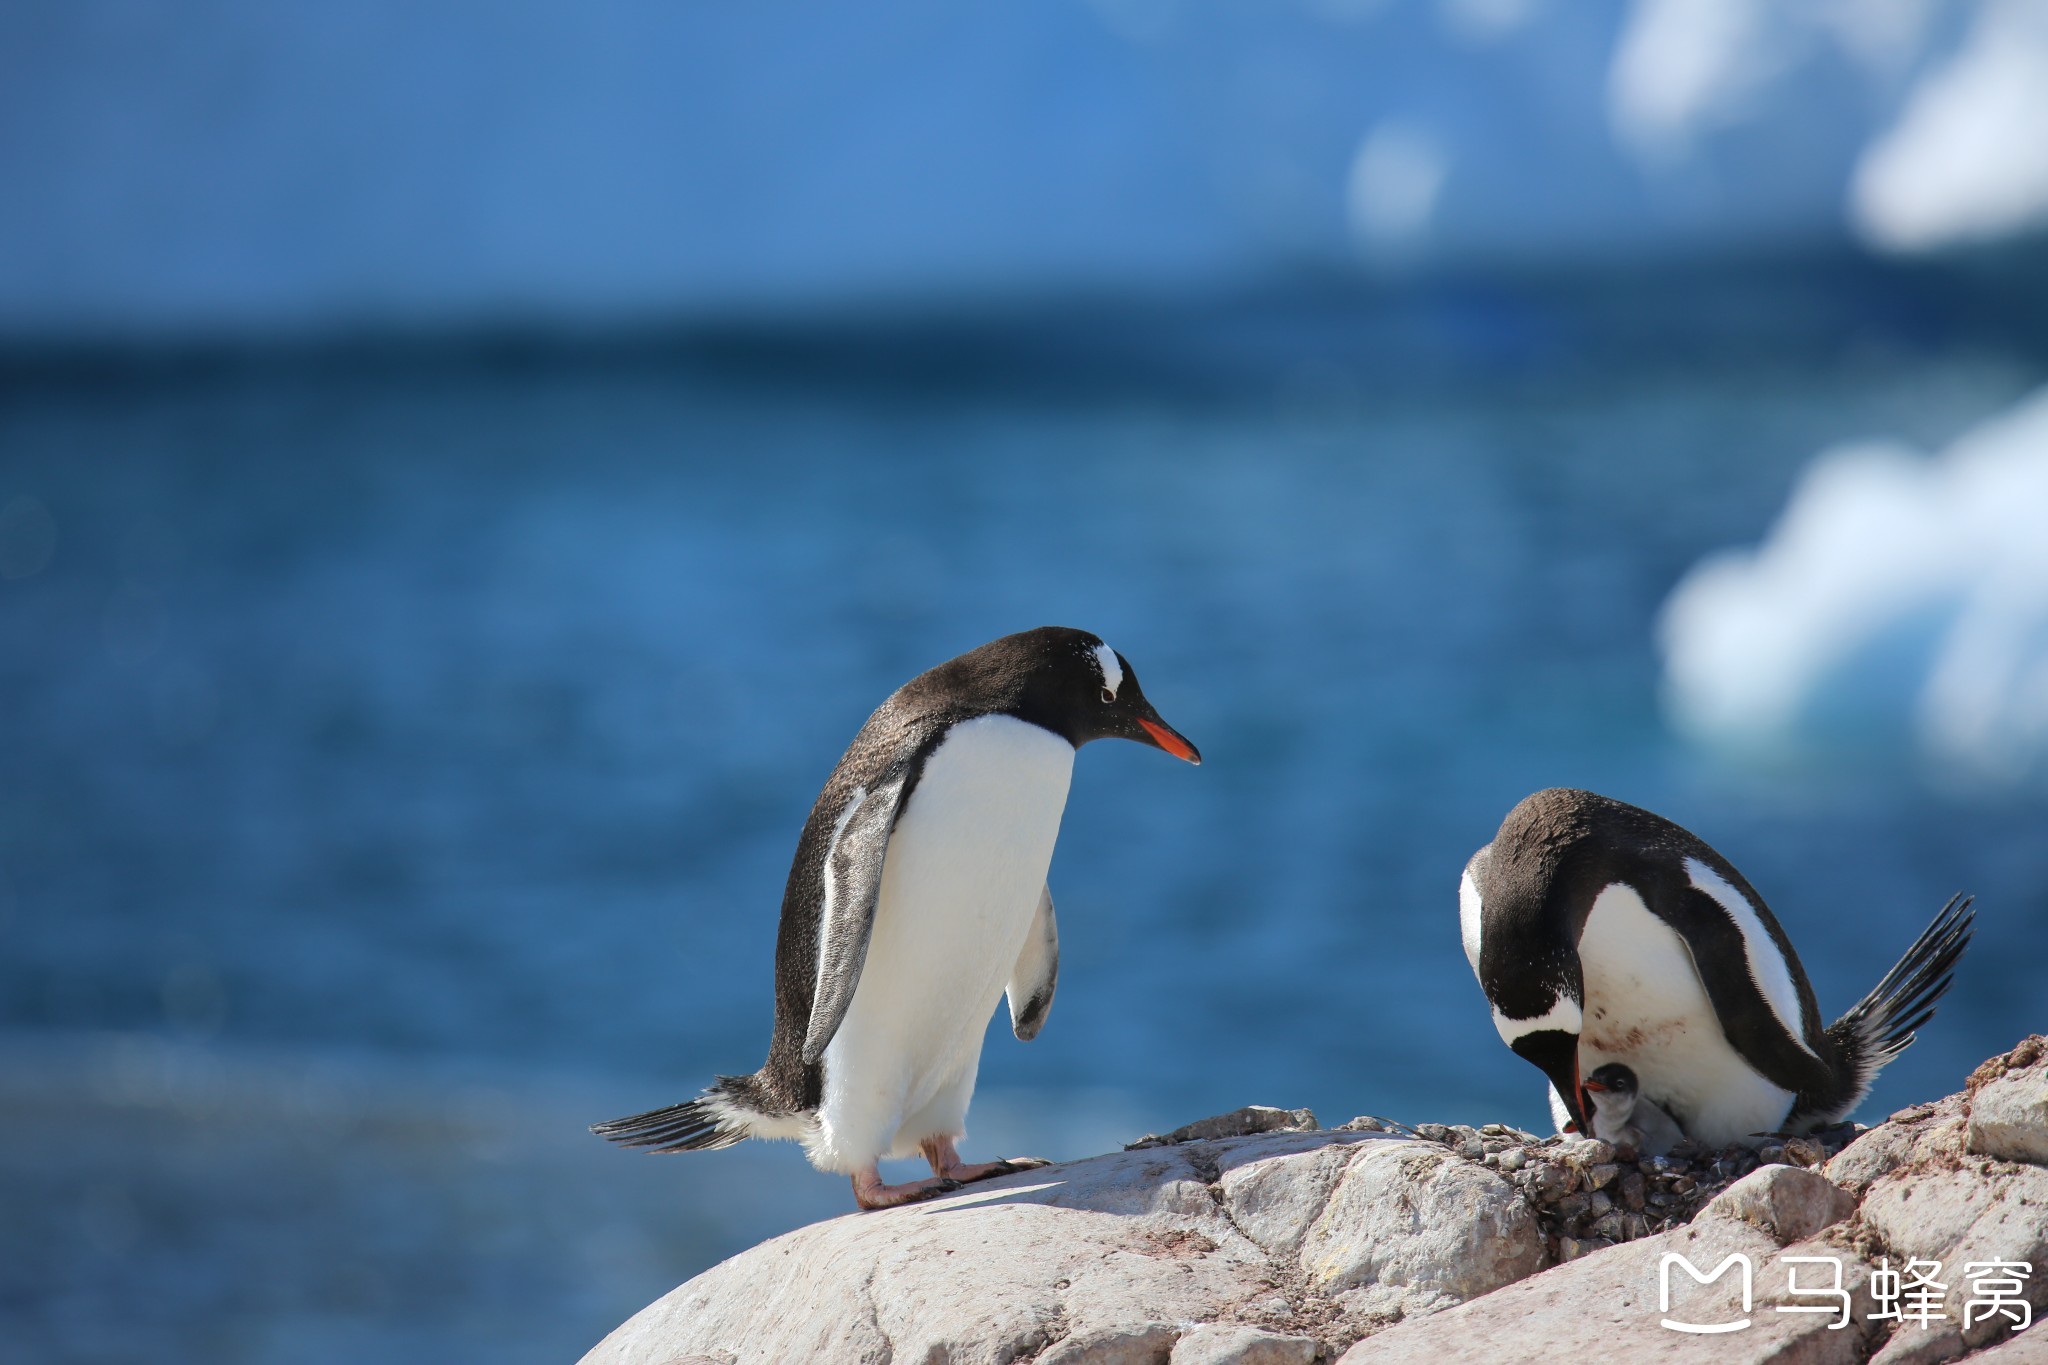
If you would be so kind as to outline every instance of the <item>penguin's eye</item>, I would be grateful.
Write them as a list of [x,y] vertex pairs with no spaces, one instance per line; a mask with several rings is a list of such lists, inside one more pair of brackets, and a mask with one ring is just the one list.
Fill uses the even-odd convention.
[[1103,687],[1100,692],[1101,700],[1106,704],[1113,703],[1115,699],[1115,695],[1113,691],[1107,687]]

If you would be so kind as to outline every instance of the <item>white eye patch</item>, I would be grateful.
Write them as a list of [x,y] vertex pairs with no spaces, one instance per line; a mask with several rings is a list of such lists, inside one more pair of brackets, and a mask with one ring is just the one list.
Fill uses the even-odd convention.
[[1108,694],[1113,699],[1121,685],[1124,676],[1121,664],[1115,651],[1105,643],[1095,646],[1094,654],[1103,679],[1104,687]]

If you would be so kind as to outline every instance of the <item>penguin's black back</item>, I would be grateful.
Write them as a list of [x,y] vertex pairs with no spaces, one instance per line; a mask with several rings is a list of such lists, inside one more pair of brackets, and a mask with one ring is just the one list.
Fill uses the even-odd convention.
[[824,865],[836,820],[857,787],[874,788],[898,763],[908,763],[899,811],[910,802],[927,760],[954,725],[982,716],[1005,713],[1036,724],[1077,744],[1093,737],[1080,720],[1099,685],[1087,658],[1102,642],[1090,633],[1064,627],[1043,627],[997,639],[927,670],[900,687],[867,718],[827,780],[802,829],[785,888],[775,954],[775,1024],[767,1061],[754,1078],[743,1078],[773,1112],[794,1113],[816,1109],[822,1098],[822,1067],[803,1062],[802,1053],[816,992],[820,929],[824,906]]
[[[1695,835],[1661,816],[1593,793],[1563,788],[1540,791],[1517,805],[1468,869],[1479,883],[1482,922],[1477,967],[1489,1000],[1510,1019],[1538,1018],[1580,976],[1579,946],[1593,901],[1611,884],[1626,883],[1681,938],[1726,1039],[1749,1066],[1794,1097],[1784,1121],[1790,1129],[1840,1120],[1862,1100],[1878,1070],[1907,1046],[1932,1014],[1973,931],[1969,898],[1955,896],[1879,984],[1843,1017],[1824,1027],[1810,982],[1784,931],[1762,897],[1730,863]],[[1801,1038],[1795,1041],[1752,970],[1751,944],[1728,906],[1692,882],[1695,860],[1743,899],[1783,964],[1800,1008]]]
[[1686,860],[1701,861],[1747,900],[1785,963],[1798,995],[1807,1046],[1823,1057],[1830,1045],[1820,1025],[1817,999],[1787,936],[1766,903],[1736,868],[1698,836],[1660,815],[1590,791],[1554,787],[1530,795],[1510,810],[1493,842],[1481,891],[1487,920],[1480,965],[1481,982],[1489,998],[1511,1017],[1535,1017],[1554,1000],[1553,984],[1566,972],[1594,900],[1607,886],[1620,881],[1634,887],[1652,909],[1682,904],[1692,886]]

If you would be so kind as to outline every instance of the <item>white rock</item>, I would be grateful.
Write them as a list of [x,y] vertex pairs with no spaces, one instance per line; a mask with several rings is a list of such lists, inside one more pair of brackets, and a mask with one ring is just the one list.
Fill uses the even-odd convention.
[[2039,1038],[2032,1038],[2003,1061],[2012,1069],[1980,1086],[1970,1097],[1967,1140],[1969,1152],[2014,1161],[2048,1165],[2048,1049]]
[[[1785,1281],[1775,1237],[1747,1221],[1715,1217],[1675,1231],[1601,1250],[1524,1280],[1461,1307],[1393,1327],[1356,1343],[1341,1359],[1340,1365],[1444,1365],[1448,1362],[1483,1361],[1491,1365],[1554,1365],[1561,1361],[1647,1361],[1731,1365],[1737,1362],[1798,1361],[1805,1365],[1859,1362],[1869,1347],[1859,1330],[1829,1331],[1819,1317],[1758,1310],[1755,1291]],[[1753,1268],[1750,1326],[1727,1334],[1695,1335],[1666,1329],[1658,1292],[1661,1261],[1666,1253],[1676,1253],[1709,1274],[1730,1255],[1748,1256]],[[1706,1325],[1745,1320],[1733,1268],[1707,1285],[1697,1285],[1676,1269],[1671,1318]]]
[[[1513,1185],[1433,1144],[1362,1132],[1269,1135],[1126,1152],[1005,1177],[929,1203],[829,1220],[759,1245],[691,1280],[625,1323],[585,1358],[589,1365],[653,1365],[696,1354],[733,1362],[943,1360],[959,1365],[1004,1362],[1036,1352],[1043,1365],[1165,1360],[1196,1324],[1255,1325],[1222,1360],[1293,1360],[1325,1330],[1346,1342],[1371,1325],[1368,1314],[1420,1315],[1530,1274],[1545,1263],[1541,1231]],[[1206,1360],[1229,1343],[1197,1335],[1178,1359]]]
[[1809,1238],[1854,1213],[1857,1201],[1818,1172],[1785,1165],[1771,1165],[1756,1170],[1717,1195],[1700,1211],[1699,1220],[1719,1218],[1744,1222],[1763,1230],[1781,1245]]
[[2048,1334],[2030,1331],[2010,1336],[2007,1340],[1992,1344],[1971,1358],[1972,1365],[2048,1365]]
[[1345,1299],[1353,1311],[1409,1317],[1470,1299],[1537,1272],[1547,1261],[1535,1215],[1514,1186],[1493,1172],[1429,1143],[1387,1143],[1368,1146],[1354,1156],[1301,1244],[1300,1262],[1317,1289]]
[[[1920,1365],[1985,1350],[2001,1365],[2048,1364],[2048,1337],[1988,1314],[1962,1326],[1971,1262],[2010,1261],[2048,1267],[2048,1168],[1970,1149],[2030,1126],[2028,1103],[2048,1066],[2048,1044],[2032,1038],[1973,1076],[1975,1091],[1900,1112],[1818,1170],[1767,1165],[1720,1192],[1688,1227],[1590,1251],[1538,1274],[1548,1259],[1535,1213],[1510,1180],[1437,1144],[1369,1131],[1274,1133],[1137,1150],[1010,1176],[922,1205],[832,1219],[753,1248],[691,1280],[624,1324],[586,1357],[587,1365],[754,1365],[755,1361],[941,1362],[956,1365],[1307,1365],[1342,1352],[1343,1365],[1639,1360],[1770,1365]],[[1876,1256],[1942,1262],[1951,1320],[1904,1332],[1869,1317]],[[1815,1306],[1833,1260],[1852,1308],[1845,1328],[1823,1313],[1777,1311]],[[1668,1329],[1664,1320],[1749,1324],[1736,1332],[1698,1336]],[[2048,1274],[2032,1274],[2020,1295],[2037,1317],[2048,1307]],[[1746,1308],[1729,1257],[1747,1258],[1751,1290]],[[1718,1279],[1703,1284],[1666,1264],[1673,1256]]]
[[1038,1357],[1038,1365],[1167,1365],[1180,1331],[1173,1323],[1148,1322],[1131,1326],[1102,1329],[1063,1338]]
[[1204,1325],[1195,1327],[1181,1336],[1170,1357],[1170,1365],[1312,1365],[1319,1353],[1319,1343],[1312,1337],[1278,1335],[1243,1326]]

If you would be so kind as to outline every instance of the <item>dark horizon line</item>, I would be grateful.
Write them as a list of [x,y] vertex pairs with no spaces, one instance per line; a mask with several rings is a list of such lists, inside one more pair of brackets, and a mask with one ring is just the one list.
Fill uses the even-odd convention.
[[0,387],[307,371],[530,368],[647,362],[745,370],[806,370],[931,379],[1012,369],[1048,376],[1138,379],[1280,375],[1321,366],[1367,365],[1405,374],[1442,369],[1532,369],[1597,360],[1611,351],[1685,358],[1732,345],[1774,350],[1873,338],[1910,348],[1974,339],[2048,354],[2048,255],[2031,243],[1926,262],[1889,260],[1854,248],[1761,253],[1679,263],[1477,270],[1374,279],[1305,271],[1251,285],[1169,296],[1084,290],[1028,297],[690,316],[673,313],[590,321],[510,315],[429,323],[357,323],[294,329],[228,329],[180,334],[10,335],[0,320]]

